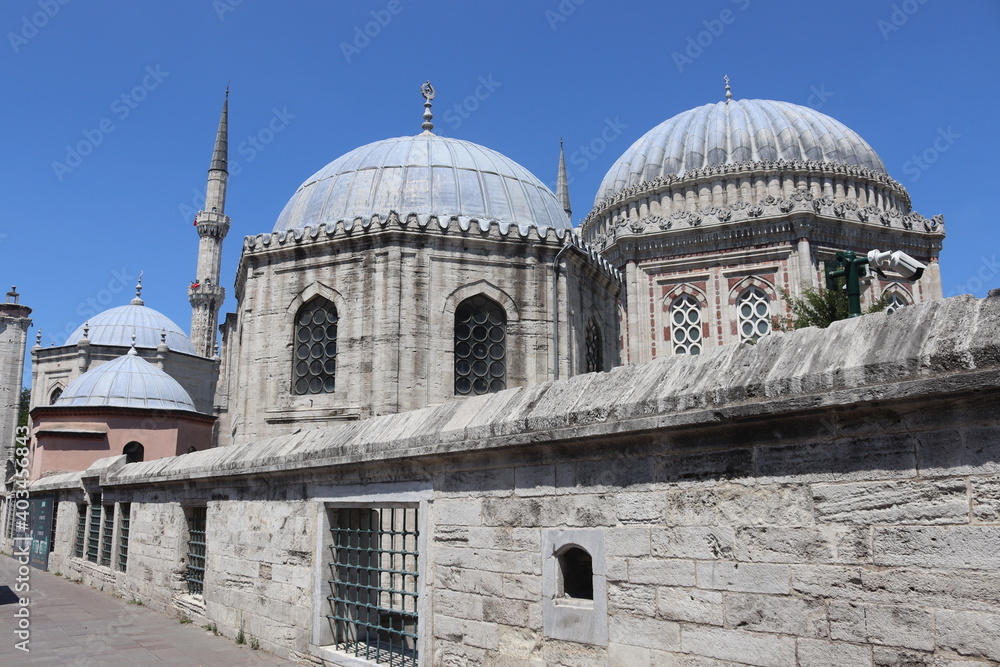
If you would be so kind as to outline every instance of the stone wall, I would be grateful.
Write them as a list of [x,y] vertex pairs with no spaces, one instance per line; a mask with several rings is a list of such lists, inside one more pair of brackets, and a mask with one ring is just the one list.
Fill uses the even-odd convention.
[[[1000,418],[1000,300],[960,297],[764,339],[754,346],[723,346],[696,357],[675,357],[395,415],[141,464],[108,459],[86,473],[55,476],[36,483],[34,493],[60,493],[59,539],[51,566],[175,615],[214,620],[228,637],[243,629],[269,650],[315,664],[336,655],[314,643],[325,620],[325,507],[408,504],[419,508],[421,543],[420,647],[424,664],[513,665],[977,665],[1000,664]],[[132,539],[127,574],[111,578],[100,568],[72,556],[71,526],[82,491],[101,488],[104,502],[131,501]],[[579,544],[593,556],[594,602],[566,599],[552,573],[556,550],[567,544]],[[186,510],[207,506],[208,561],[203,601],[185,594]]]

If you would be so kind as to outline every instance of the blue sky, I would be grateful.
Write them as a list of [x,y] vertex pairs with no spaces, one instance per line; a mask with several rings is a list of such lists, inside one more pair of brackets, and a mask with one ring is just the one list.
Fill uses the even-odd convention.
[[[288,198],[305,179],[341,154],[370,141],[420,132],[422,105],[418,87],[429,78],[436,87],[435,132],[487,145],[524,165],[546,183],[554,184],[560,136],[565,137],[575,223],[587,214],[604,173],[635,139],[675,113],[723,98],[723,75],[729,75],[735,97],[775,99],[812,106],[854,128],[872,145],[923,215],[944,214],[948,233],[941,259],[945,294],[984,293],[1000,283],[994,212],[1000,141],[996,130],[1000,65],[1000,3],[993,1],[875,0],[813,3],[721,0],[682,3],[555,0],[493,2],[200,0],[147,1],[5,0],[0,11],[0,68],[6,90],[0,148],[4,170],[0,200],[0,280],[17,285],[46,346],[59,343],[92,313],[129,302],[137,273],[144,271],[145,301],[188,330],[191,316],[185,289],[194,276],[197,237],[191,221],[201,199],[225,86],[230,82],[231,175],[227,210],[234,222],[224,247],[223,285],[231,292],[243,236],[269,231]],[[223,310],[236,309],[231,295]]]

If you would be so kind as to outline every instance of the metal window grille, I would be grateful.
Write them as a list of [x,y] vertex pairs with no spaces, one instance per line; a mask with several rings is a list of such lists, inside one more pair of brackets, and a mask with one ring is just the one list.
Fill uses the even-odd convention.
[[114,505],[104,505],[103,526],[101,540],[101,549],[100,564],[104,566],[110,566],[111,562],[113,530],[114,524]]
[[682,295],[673,301],[670,308],[671,332],[674,354],[700,354],[702,341],[701,318],[700,308],[696,299],[689,295]]
[[586,366],[587,372],[598,372],[603,371],[602,339],[599,327],[593,319],[590,319],[585,330]]
[[57,500],[53,502],[51,532],[49,542],[49,553],[53,553],[55,549],[57,530],[57,524],[59,503]]
[[755,341],[762,336],[769,334],[771,329],[769,300],[765,292],[758,287],[754,286],[745,291],[741,296],[738,303],[738,309],[739,329],[741,341]]
[[338,313],[334,304],[323,298],[315,298],[303,306],[297,314],[296,321],[292,389],[293,393],[300,395],[307,394],[330,393],[335,392],[335,383],[337,344]]
[[101,523],[101,512],[100,495],[96,494],[93,498],[90,508],[90,521],[87,544],[87,557],[91,562],[98,563],[99,542]]
[[455,330],[455,395],[477,395],[500,391],[506,388],[506,313],[500,305],[485,296],[477,295],[460,303],[456,311]]
[[87,506],[81,503],[78,507],[78,515],[77,532],[75,546],[75,557],[82,558],[84,554],[84,545],[86,537],[87,515]]
[[331,546],[329,612],[326,617],[330,623],[336,649],[379,664],[394,667],[411,667],[417,665],[418,542],[417,511],[416,507],[389,507],[370,509],[346,508],[330,510],[332,541]]
[[7,538],[13,538],[14,534],[15,512],[15,499],[14,495],[9,495],[6,500],[7,506],[6,518],[5,533]]
[[120,571],[125,572],[127,567],[129,534],[130,522],[130,503],[122,503],[120,506],[119,529],[120,533],[118,567]]
[[206,554],[206,517],[207,507],[191,507],[189,518],[189,529],[187,575],[188,593],[193,594],[202,594],[203,590]]

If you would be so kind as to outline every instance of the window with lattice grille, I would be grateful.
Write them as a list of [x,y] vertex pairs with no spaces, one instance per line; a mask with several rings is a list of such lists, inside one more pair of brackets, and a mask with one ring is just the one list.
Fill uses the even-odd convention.
[[675,299],[672,303],[669,311],[673,352],[677,354],[700,354],[702,347],[702,330],[700,305],[694,297],[685,294]]
[[588,322],[585,331],[585,350],[586,372],[599,372],[604,370],[603,363],[603,359],[602,338],[600,328],[592,317]]
[[380,665],[415,667],[418,663],[418,587],[419,567],[417,509],[414,505],[370,508],[328,508],[331,536],[326,615],[335,649]]
[[91,562],[98,563],[100,529],[101,529],[102,508],[100,502],[100,494],[95,494],[92,499],[92,503],[90,507],[89,528],[87,539],[87,557]]
[[741,341],[756,341],[761,337],[769,334],[771,330],[770,302],[766,293],[760,288],[753,286],[743,292],[738,300],[737,306],[738,316],[738,324]]
[[476,395],[500,391],[506,388],[506,313],[499,304],[484,296],[477,295],[460,303],[456,311],[455,322],[455,395]]
[[885,311],[890,314],[895,312],[900,308],[909,305],[907,301],[897,293],[893,292],[887,298]]
[[101,550],[100,563],[101,565],[110,567],[112,554],[112,546],[114,523],[114,505],[105,505],[104,509],[101,542]]
[[78,512],[77,531],[76,535],[75,548],[75,557],[82,558],[84,554],[86,537],[87,521],[87,505],[83,504],[77,506]]
[[292,393],[300,395],[326,393],[331,393],[335,391],[338,315],[335,305],[326,299],[317,297],[301,307],[296,316],[293,361]]
[[129,502],[120,504],[119,527],[120,536],[119,541],[119,550],[118,569],[124,573],[127,568],[131,506]]
[[206,557],[206,525],[207,507],[202,506],[188,508],[188,548],[186,578],[189,594],[203,594]]

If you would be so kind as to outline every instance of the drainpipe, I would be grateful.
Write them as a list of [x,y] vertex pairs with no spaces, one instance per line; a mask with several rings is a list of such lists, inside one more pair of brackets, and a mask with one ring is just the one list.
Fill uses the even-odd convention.
[[559,380],[559,312],[558,293],[559,263],[564,253],[573,247],[572,238],[571,236],[568,241],[559,251],[556,255],[553,262],[553,292],[552,296],[553,310],[553,339],[554,361],[554,369],[553,380]]

